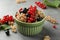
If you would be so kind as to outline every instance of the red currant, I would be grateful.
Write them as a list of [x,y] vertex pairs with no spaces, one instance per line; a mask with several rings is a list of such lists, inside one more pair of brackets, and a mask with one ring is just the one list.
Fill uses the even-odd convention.
[[14,21],[13,16],[10,16],[9,19],[9,21]]
[[42,9],[46,9],[46,6],[42,4],[43,5],[38,6],[41,7]]
[[36,5],[43,9],[46,9],[46,7],[43,3],[39,2],[35,3]]
[[9,17],[9,15],[5,15],[7,16],[8,19]]
[[34,13],[32,11],[28,11],[28,14],[32,15]]
[[38,7],[34,6],[35,9]]
[[28,19],[28,23],[31,23],[30,19],[29,21]]
[[40,4],[42,2],[35,2],[36,4]]
[[29,16],[32,18],[35,18],[35,16],[33,15]]
[[3,24],[6,22],[3,18],[1,21],[2,25]]
[[36,9],[33,8],[33,13],[35,13]]
[[32,18],[30,18],[30,20],[32,23],[34,19]]
[[35,17],[34,19],[34,23],[36,21]]
[[20,7],[19,12],[21,12],[22,8],[21,9]]
[[56,29],[56,25],[54,25],[53,28]]
[[4,16],[3,19],[6,19],[7,17],[8,16]]
[[1,23],[1,18],[0,21]]
[[4,15],[3,20],[5,20],[6,23],[8,20],[7,16],[5,16]]
[[30,10],[29,8],[29,11],[33,11],[32,7]]
[[4,22],[8,22],[8,21],[7,17],[6,19],[2,19],[6,21]]
[[29,9],[33,8],[32,4],[29,8],[31,8]]

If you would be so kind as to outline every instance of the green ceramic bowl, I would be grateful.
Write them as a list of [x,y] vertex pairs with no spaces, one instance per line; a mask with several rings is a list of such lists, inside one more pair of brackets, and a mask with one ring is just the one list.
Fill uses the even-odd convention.
[[16,24],[17,22],[18,27],[17,27],[19,32],[24,35],[31,36],[35,35],[41,32],[42,30],[45,19],[44,17],[41,21],[32,23],[28,23],[22,22],[18,20],[15,18]]

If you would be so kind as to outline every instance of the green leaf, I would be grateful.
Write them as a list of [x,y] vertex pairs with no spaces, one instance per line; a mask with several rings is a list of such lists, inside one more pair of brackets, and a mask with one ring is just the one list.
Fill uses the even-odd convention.
[[1,25],[3,30],[6,29],[10,29],[10,26],[6,24],[2,24],[4,25]]
[[49,0],[44,0],[44,2],[47,6],[54,7],[56,8],[60,6],[60,1],[56,0],[52,2],[47,1]]

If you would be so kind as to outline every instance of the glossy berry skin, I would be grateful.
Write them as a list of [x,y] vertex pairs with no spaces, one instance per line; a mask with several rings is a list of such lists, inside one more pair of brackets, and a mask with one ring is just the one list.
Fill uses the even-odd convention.
[[7,22],[8,22],[8,16],[10,15],[7,15],[3,17],[0,21],[1,24],[3,24]]
[[34,14],[34,10],[30,10],[29,9],[28,14],[33,15]]
[[43,9],[46,9],[46,7],[43,3],[39,2],[35,2],[36,5]]
[[26,17],[30,17],[30,16],[27,12]]
[[40,21],[44,18],[37,17],[37,21]]
[[30,17],[29,19],[32,23],[34,20],[34,19]]
[[28,22],[32,22],[30,23],[37,21],[35,19],[35,15],[37,14],[35,14],[37,7],[35,6],[30,6],[29,10],[28,11],[29,16],[30,15],[28,19],[30,21]]
[[9,19],[7,18],[2,19],[6,21],[4,22],[8,22]]
[[34,13],[32,11],[28,11],[28,14],[31,15]]
[[14,21],[13,16],[9,16],[9,21]]
[[6,22],[3,18],[1,21],[2,25],[3,24]]
[[28,9],[26,8],[24,8],[23,13],[27,13]]
[[37,21],[40,21],[39,17],[38,16]]
[[35,2],[35,4],[41,4],[41,2],[37,1],[39,2]]
[[31,5],[28,11],[28,14],[33,15],[35,12],[37,7],[35,5],[34,7],[32,6]]
[[9,29],[5,30],[6,35],[9,36],[10,34]]
[[38,7],[34,6],[35,9]]
[[0,19],[0,24],[8,24],[9,21],[14,21],[13,17],[8,15],[5,16],[4,15],[2,19]]
[[9,18],[9,15],[7,15],[3,17],[3,20],[5,20],[5,22],[8,22]]
[[34,15],[30,15],[31,18],[35,19],[35,16]]
[[20,13],[22,10],[22,8],[20,8],[19,11]]
[[31,23],[31,21],[29,20],[26,21],[29,23]]
[[34,8],[32,7],[34,6],[30,5],[29,9]]
[[56,29],[56,25],[54,25],[53,28]]
[[40,4],[39,7],[43,8],[41,9],[46,9],[46,6],[44,4]]

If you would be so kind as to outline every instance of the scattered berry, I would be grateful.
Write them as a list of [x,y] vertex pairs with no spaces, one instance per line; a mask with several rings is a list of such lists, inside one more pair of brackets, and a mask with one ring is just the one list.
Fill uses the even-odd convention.
[[54,25],[53,28],[56,29],[56,25]]
[[10,34],[9,29],[5,30],[6,35],[9,36]]

